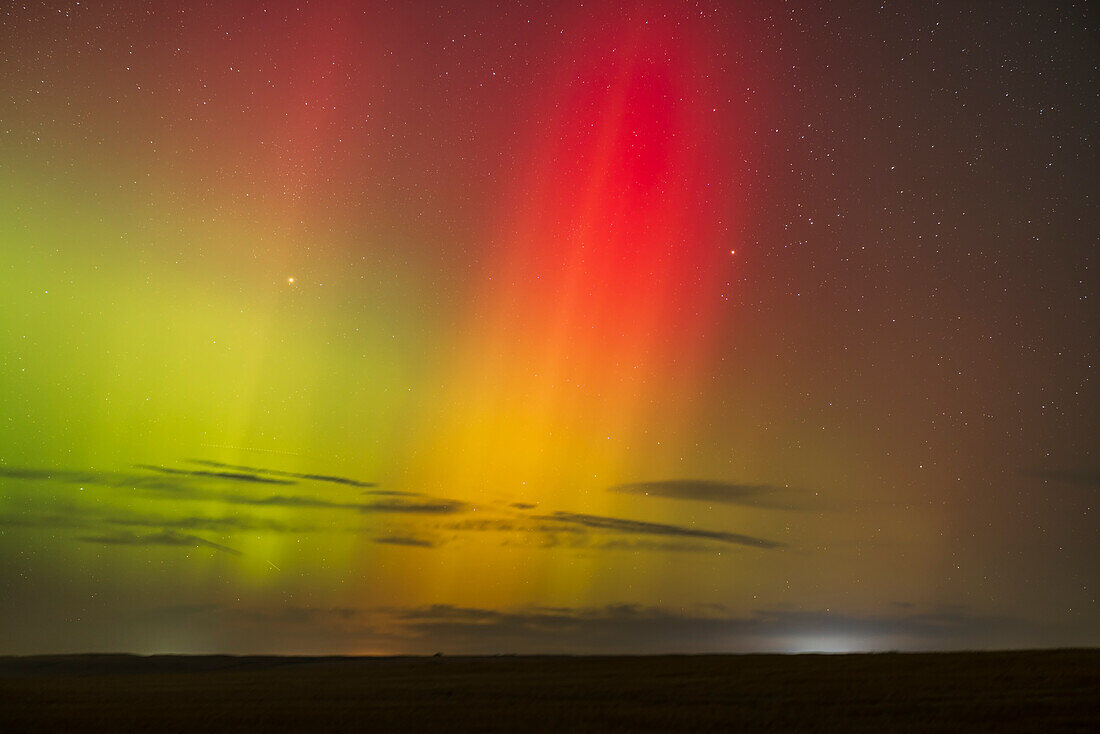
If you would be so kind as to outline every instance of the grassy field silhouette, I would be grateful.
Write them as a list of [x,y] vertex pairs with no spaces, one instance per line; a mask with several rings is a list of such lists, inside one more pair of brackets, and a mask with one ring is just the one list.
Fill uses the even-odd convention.
[[1059,650],[1051,651],[911,654],[594,657],[483,657],[381,658],[77,655],[0,658],[0,731],[197,731],[270,732],[326,730],[536,732],[559,731],[653,732],[662,731],[904,732],[909,731],[1095,731],[1100,724],[1100,650]]

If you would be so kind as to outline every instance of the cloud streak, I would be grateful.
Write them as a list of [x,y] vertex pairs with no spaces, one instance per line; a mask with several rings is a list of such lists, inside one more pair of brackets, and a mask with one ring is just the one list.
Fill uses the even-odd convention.
[[260,507],[264,506],[340,510],[349,510],[365,514],[452,514],[464,511],[466,504],[456,500],[430,499],[426,501],[410,501],[404,500],[361,502],[346,502],[332,501],[314,497],[294,495],[275,495],[263,497],[254,497],[232,494],[220,494],[215,499],[231,504]]
[[195,459],[188,459],[187,463],[235,472],[242,472],[254,475],[265,475],[271,477],[282,477],[292,479],[339,484],[359,488],[372,488],[378,485],[374,482],[366,482],[346,477],[333,475],[292,472],[225,463],[207,460]]
[[137,464],[135,468],[171,475],[221,480],[245,482],[263,484],[292,485],[298,483],[293,481],[264,477],[251,473],[220,471],[187,470],[144,464]]
[[728,504],[766,509],[793,511],[804,510],[823,510],[826,506],[817,496],[805,491],[765,484],[741,484],[707,480],[681,479],[631,483],[612,486],[609,491],[619,493],[642,496],[701,502]]
[[390,514],[435,515],[460,513],[467,509],[467,505],[460,501],[407,493],[379,495],[392,498],[363,502],[346,502],[305,495],[280,495],[257,496],[211,489],[200,485],[214,481],[229,484],[289,485],[297,482],[229,472],[213,472],[182,470],[150,465],[138,465],[144,469],[178,478],[178,481],[167,481],[156,476],[116,472],[80,471],[0,467],[0,477],[29,481],[50,481],[74,485],[91,485],[148,491],[152,497],[225,503],[231,505],[255,507],[277,507],[347,511],[365,514]]
[[675,525],[577,513],[559,511],[548,515],[536,516],[540,519],[569,526],[577,526],[595,530],[628,535],[646,535],[670,537],[696,538],[729,544],[766,549],[777,549],[785,547],[784,543],[737,533],[706,530]]
[[170,492],[184,492],[189,490],[185,480],[177,481],[170,481],[157,476],[122,472],[80,471],[57,469],[44,469],[20,467],[0,467],[0,477],[25,481],[48,481],[74,485],[91,485],[118,488],[140,489]]
[[399,536],[382,536],[374,538],[375,543],[409,547],[428,548],[432,548],[436,545],[429,540],[411,537]]
[[[493,532],[516,535],[532,542],[518,543],[546,548],[564,548],[571,549],[691,552],[714,552],[716,543],[772,550],[786,547],[785,543],[743,534],[619,518],[561,511],[548,514],[505,517],[479,517],[467,516],[438,525],[439,529],[461,532]],[[518,544],[509,540],[508,545]]]
[[83,542],[104,545],[143,546],[200,547],[209,548],[234,555],[241,556],[240,552],[227,546],[210,541],[194,535],[180,533],[172,531],[163,531],[158,533],[140,534],[122,532],[96,536],[82,536],[77,539]]

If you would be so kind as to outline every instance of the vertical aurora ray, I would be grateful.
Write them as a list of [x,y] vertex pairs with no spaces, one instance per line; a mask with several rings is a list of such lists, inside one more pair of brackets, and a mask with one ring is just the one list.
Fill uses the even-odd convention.
[[[690,22],[679,26],[652,9],[607,35],[603,18],[590,18],[573,29],[546,90],[529,102],[514,189],[505,196],[494,230],[494,244],[460,336],[456,369],[448,376],[449,392],[428,453],[432,466],[423,481],[437,491],[456,491],[475,502],[507,497],[599,512],[611,505],[604,488],[649,469],[645,454],[664,437],[682,435],[692,424],[712,357],[714,335],[722,331],[721,292],[729,277],[728,225],[737,215],[727,194],[732,175],[725,164],[733,146],[717,144],[706,31]],[[511,592],[500,601],[516,602],[554,568],[542,557],[514,569]],[[449,564],[433,584],[461,584],[462,575]],[[583,596],[584,580],[573,578],[553,591]],[[568,58],[573,48],[584,48],[584,55]]]

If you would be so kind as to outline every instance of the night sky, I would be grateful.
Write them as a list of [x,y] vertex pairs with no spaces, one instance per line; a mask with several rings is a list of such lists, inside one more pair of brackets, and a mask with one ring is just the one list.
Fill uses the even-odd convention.
[[1085,3],[783,2],[488,3],[356,2],[91,2],[6,3],[0,13],[0,653],[107,651],[317,653],[703,652],[991,648],[1100,645],[1100,570],[1096,155],[1098,33]]

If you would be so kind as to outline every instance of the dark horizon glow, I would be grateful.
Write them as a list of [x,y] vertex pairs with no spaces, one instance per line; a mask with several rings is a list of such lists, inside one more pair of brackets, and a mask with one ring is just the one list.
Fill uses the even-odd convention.
[[1094,172],[1097,45],[1083,7],[866,4],[636,2],[527,4],[226,1],[213,4],[77,2],[10,6],[0,17],[0,655],[96,651],[295,654],[568,653],[916,650],[1100,645],[1096,500],[1099,487]]

